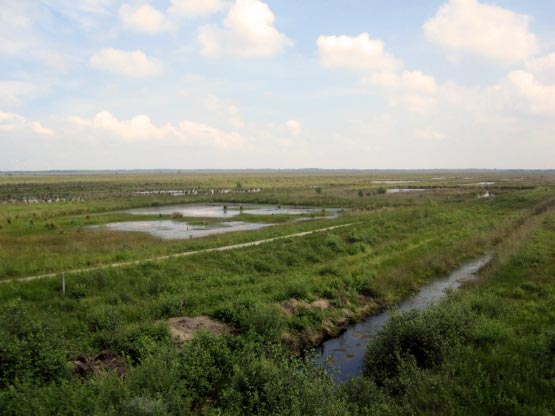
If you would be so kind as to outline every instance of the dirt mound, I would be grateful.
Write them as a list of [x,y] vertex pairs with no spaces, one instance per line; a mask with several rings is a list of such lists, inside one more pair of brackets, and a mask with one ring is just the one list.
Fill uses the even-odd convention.
[[315,301],[314,300],[311,304],[311,307],[315,308],[324,309],[329,309],[330,305],[330,303],[328,300],[324,299],[320,299]]
[[96,375],[105,372],[114,372],[120,377],[124,377],[126,368],[125,359],[120,355],[110,351],[105,350],[92,357],[88,358],[81,354],[74,363],[73,371],[77,374],[83,377],[87,377],[91,375]]
[[216,335],[230,332],[229,327],[225,324],[211,319],[205,316],[200,316],[196,317],[175,317],[168,320],[172,337],[179,343],[181,344],[192,339],[195,333],[200,330],[204,330]]
[[291,299],[283,302],[279,305],[283,312],[291,314],[295,313],[296,310],[301,307],[303,308],[307,308],[310,306],[307,302],[300,300],[295,299]]
[[287,314],[293,314],[300,308],[311,308],[322,309],[322,310],[330,308],[330,302],[325,299],[319,299],[309,304],[308,302],[301,300],[292,299],[283,302],[279,305],[282,311]]

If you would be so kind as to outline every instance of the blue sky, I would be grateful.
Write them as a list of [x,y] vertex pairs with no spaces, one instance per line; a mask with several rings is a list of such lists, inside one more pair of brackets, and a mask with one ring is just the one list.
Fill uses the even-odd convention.
[[166,0],[146,1],[81,0],[49,0],[45,1],[3,0],[0,9],[0,170],[167,168],[186,169],[215,168],[555,168],[555,3],[550,1],[480,0],[404,1],[320,0]]

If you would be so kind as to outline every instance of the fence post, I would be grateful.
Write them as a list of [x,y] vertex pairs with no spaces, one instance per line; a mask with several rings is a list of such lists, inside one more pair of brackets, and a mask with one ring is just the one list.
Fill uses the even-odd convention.
[[66,273],[62,272],[62,293],[64,297],[65,295],[65,274]]

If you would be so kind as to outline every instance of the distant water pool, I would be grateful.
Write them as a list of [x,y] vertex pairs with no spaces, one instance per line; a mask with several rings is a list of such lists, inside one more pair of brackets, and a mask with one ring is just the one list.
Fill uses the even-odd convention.
[[[238,231],[249,231],[256,230],[273,225],[261,222],[232,221],[233,217],[244,214],[267,216],[283,214],[288,215],[311,215],[311,217],[299,217],[293,221],[301,221],[315,219],[328,219],[337,218],[341,210],[333,208],[326,208],[270,205],[252,204],[190,204],[143,208],[126,210],[124,212],[136,215],[169,215],[176,214],[183,217],[204,218],[221,218],[225,221],[204,225],[192,224],[186,221],[174,220],[143,220],[116,222],[98,226],[92,228],[104,228],[115,231],[138,232],[146,233],[159,238],[171,240],[194,238],[228,233]],[[323,216],[324,212],[331,215]]]
[[386,193],[395,193],[414,192],[421,192],[426,190],[422,188],[392,188],[386,190]]
[[[233,217],[241,214],[262,215],[276,215],[281,214],[288,215],[321,214],[323,209],[315,207],[300,207],[290,206],[268,205],[244,204],[225,204],[191,204],[143,208],[127,210],[125,212],[137,215],[170,215],[174,213],[178,213],[185,217],[227,218]],[[336,214],[339,209],[327,208],[326,212]]]
[[238,231],[243,231],[256,230],[271,225],[262,223],[251,223],[236,221],[224,222],[212,225],[193,225],[186,222],[169,220],[151,220],[147,221],[132,221],[110,223],[96,228],[100,228],[104,227],[108,229],[116,231],[143,232],[162,239],[173,240],[202,237],[221,234]]

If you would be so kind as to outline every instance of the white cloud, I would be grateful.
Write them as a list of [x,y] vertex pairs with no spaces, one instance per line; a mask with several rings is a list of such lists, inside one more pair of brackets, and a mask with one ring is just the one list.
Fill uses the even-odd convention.
[[48,136],[53,136],[54,132],[50,129],[41,125],[41,123],[37,121],[28,121],[22,116],[18,114],[10,112],[0,112],[0,132],[7,133],[11,133],[23,131],[30,131],[35,133],[39,135]]
[[223,11],[227,6],[227,2],[220,0],[171,0],[172,5],[169,9],[170,13],[187,16],[188,17],[200,17]]
[[240,134],[234,132],[230,133],[199,123],[188,121],[183,121],[179,123],[179,136],[183,139],[189,142],[195,140],[201,142],[206,142],[220,148],[227,148],[244,146],[245,140]]
[[69,118],[69,121],[81,127],[91,127],[95,129],[103,130],[123,139],[130,142],[138,141],[161,140],[175,133],[175,129],[169,124],[159,127],[152,123],[151,119],[145,115],[137,115],[130,119],[121,121],[107,111],[103,111],[96,114],[92,120],[87,120],[74,116]]
[[236,0],[226,16],[222,26],[206,25],[199,28],[198,39],[202,47],[202,54],[209,57],[218,57],[224,55],[229,55],[244,58],[260,57],[265,58],[271,57],[279,53],[286,47],[292,45],[292,41],[278,31],[274,25],[275,16],[268,6],[260,0]]
[[543,84],[536,79],[533,74],[525,71],[511,71],[507,77],[514,87],[520,92],[527,102],[529,106],[529,110],[533,113],[551,115],[555,115],[555,85],[549,85]]
[[442,6],[434,17],[426,22],[423,27],[425,36],[431,41],[455,53],[471,54],[506,63],[522,61],[537,53],[538,49],[537,39],[528,29],[531,18],[497,6],[484,4],[476,0],[450,0]]
[[172,24],[163,13],[147,4],[139,5],[124,4],[119,9],[119,16],[123,23],[124,27],[130,30],[152,34],[168,31],[172,29]]
[[395,106],[401,105],[410,112],[420,114],[427,114],[434,110],[436,101],[433,96],[438,89],[434,78],[419,71],[401,70],[403,62],[385,51],[385,47],[383,41],[371,39],[368,33],[362,33],[355,37],[345,36],[320,36],[317,41],[321,65],[326,68],[331,69],[339,68],[356,72],[362,74],[361,81],[362,85],[377,87],[382,89],[390,105]]
[[52,51],[44,51],[39,54],[40,59],[50,68],[60,73],[66,73],[69,71],[70,63],[68,57],[58,52]]
[[12,55],[24,51],[36,43],[32,29],[32,22],[30,15],[29,4],[22,2],[3,2],[0,8],[0,54]]
[[385,51],[383,41],[371,39],[368,33],[362,33],[355,37],[351,37],[346,35],[336,36],[326,36],[322,35],[318,37],[317,43],[321,65],[331,69],[337,68],[341,69],[384,72],[391,72],[397,70],[402,64],[401,62]]
[[415,114],[424,115],[428,115],[432,113],[436,107],[437,101],[435,97],[431,96],[422,95],[416,94],[403,94],[399,95],[394,95],[390,96],[389,100],[392,105],[401,105],[405,108],[410,112]]
[[392,91],[401,91],[415,93],[430,94],[434,94],[437,89],[435,79],[431,76],[426,75],[419,71],[403,71],[402,73],[398,74],[394,72],[381,72],[373,73],[368,76],[362,78],[362,84],[379,86]]
[[552,83],[555,84],[555,52],[547,55],[530,61],[526,63],[527,69],[531,72],[542,82]]
[[245,124],[241,116],[240,111],[238,107],[232,104],[226,102],[214,95],[210,94],[211,95],[206,96],[203,101],[204,105],[208,110],[213,112],[232,125],[232,127],[239,129],[244,127]]
[[0,131],[7,132],[18,130],[26,125],[26,121],[24,117],[14,113],[8,112],[0,112]]
[[302,126],[300,122],[296,120],[288,120],[285,124],[289,132],[294,136],[298,136],[301,134],[302,130]]
[[11,107],[19,105],[25,100],[33,99],[39,92],[39,88],[35,84],[27,82],[17,81],[0,81],[0,105],[7,107]]
[[157,75],[161,73],[161,65],[157,60],[149,58],[140,50],[130,51],[125,51],[111,48],[107,48],[101,50],[90,58],[90,63],[93,68],[133,77],[145,77]]
[[444,132],[427,127],[428,128],[417,128],[414,133],[415,137],[422,140],[443,141],[446,137],[445,133]]
[[42,123],[35,121],[31,123],[31,127],[34,132],[40,135],[54,136],[54,132],[50,129],[40,124]]
[[181,121],[177,126],[168,123],[159,127],[146,115],[137,115],[128,120],[120,120],[107,111],[98,112],[90,121],[74,115],[67,120],[78,127],[89,130],[93,137],[99,132],[106,132],[111,135],[129,142],[177,140],[187,144],[206,144],[221,148],[239,147],[245,143],[244,137],[235,132],[227,132],[204,124],[186,120]]

